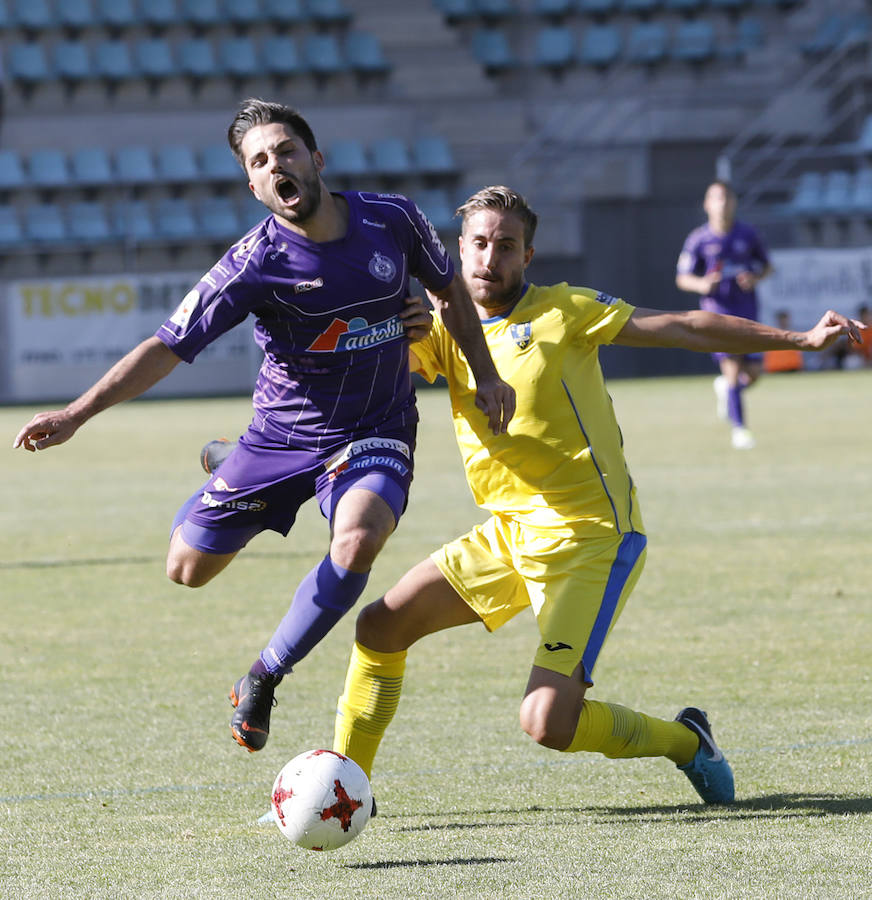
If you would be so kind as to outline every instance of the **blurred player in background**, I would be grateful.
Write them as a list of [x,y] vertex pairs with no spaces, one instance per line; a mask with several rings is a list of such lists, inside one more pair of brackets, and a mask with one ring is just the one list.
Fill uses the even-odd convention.
[[[755,286],[772,272],[766,249],[754,228],[736,219],[737,197],[729,184],[716,180],[707,187],[703,206],[709,222],[691,231],[686,239],[677,264],[676,285],[682,290],[702,295],[701,309],[755,320],[759,318]],[[742,392],[759,378],[762,368],[762,358],[758,353],[736,354],[718,352],[713,355],[719,365],[721,374],[715,379],[718,415],[732,424],[732,445],[738,449],[752,449],[755,442],[750,430],[745,425]]]
[[[194,588],[207,584],[259,532],[269,529],[287,535],[302,503],[314,496],[331,528],[329,551],[298,586],[289,609],[266,648],[232,688],[232,735],[245,748],[258,751],[266,743],[275,687],[362,594],[372,564],[404,510],[412,476],[417,414],[409,370],[407,330],[418,337],[429,329],[430,314],[420,300],[409,301],[409,277],[415,276],[428,288],[473,368],[481,428],[503,431],[514,410],[514,392],[498,378],[468,293],[430,223],[413,203],[401,196],[329,191],[320,175],[325,162],[307,122],[294,109],[252,98],[241,106],[227,131],[230,147],[249,179],[249,188],[271,214],[233,246],[203,277],[164,324],[65,409],[37,414],[18,434],[13,445],[33,452],[65,442],[90,418],[106,408],[139,395],[170,373],[181,360],[190,363],[211,342],[252,314],[256,317],[255,338],[265,354],[253,395],[254,419],[219,471],[179,509],[172,527],[166,573],[174,581]],[[243,604],[239,618],[250,628]]]
[[337,711],[333,749],[350,756],[370,775],[378,746],[399,704],[408,648],[425,635],[457,625],[480,623],[491,631],[531,606],[541,633],[520,710],[521,727],[538,743],[563,752],[592,751],[614,758],[663,756],[678,765],[707,804],[734,800],[733,772],[713,740],[706,713],[695,707],[683,708],[672,722],[587,697],[598,655],[643,568],[647,544],[636,491],[624,458],[622,438],[599,364],[598,346],[677,347],[704,352],[760,352],[770,348],[822,349],[845,333],[859,340],[858,325],[831,311],[809,332],[789,332],[748,320],[702,311],[670,312],[639,308],[595,290],[562,284],[540,287],[526,282],[537,218],[520,195],[503,186],[480,190],[460,208],[462,273],[479,314],[493,360],[517,393],[517,411],[507,432],[493,435],[476,419],[468,364],[438,315],[428,337],[412,346],[412,366],[432,381],[439,373],[447,377],[456,436],[473,498],[492,518],[441,548],[405,574],[385,596],[361,610],[345,686]]

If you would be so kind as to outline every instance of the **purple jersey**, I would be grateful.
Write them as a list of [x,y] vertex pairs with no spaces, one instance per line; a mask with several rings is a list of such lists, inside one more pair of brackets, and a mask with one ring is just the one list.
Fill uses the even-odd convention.
[[754,228],[737,220],[726,235],[716,234],[707,223],[694,230],[688,235],[678,260],[677,273],[703,276],[719,269],[723,278],[711,295],[701,298],[701,307],[715,312],[734,315],[752,319],[758,319],[756,293],[752,291],[743,291],[736,282],[736,275],[743,270],[759,274],[768,266],[769,261],[766,249]]
[[255,340],[265,353],[254,391],[255,425],[270,440],[317,452],[370,434],[396,430],[417,421],[404,329],[399,314],[409,293],[409,276],[417,277],[427,288],[438,292],[455,276],[452,261],[428,220],[410,200],[397,194],[342,192],[349,205],[349,223],[344,238],[318,244],[286,228],[271,215],[233,246],[205,275],[158,331],[156,336],[186,362],[191,362],[204,347],[251,314],[256,315]]

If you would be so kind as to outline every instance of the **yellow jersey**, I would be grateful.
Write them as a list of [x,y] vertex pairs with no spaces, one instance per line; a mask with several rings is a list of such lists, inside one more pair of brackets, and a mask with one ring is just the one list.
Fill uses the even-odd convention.
[[624,458],[622,437],[598,360],[598,346],[613,341],[635,308],[621,300],[587,288],[563,284],[541,287],[530,284],[509,314],[486,319],[480,324],[499,375],[515,389],[518,407],[506,434],[493,435],[482,412],[475,405],[475,381],[466,359],[437,314],[428,338],[410,348],[419,361],[418,371],[431,383],[441,373],[448,382],[455,431],[470,489],[477,504],[497,516],[511,518],[532,529],[576,536],[644,532],[633,483]]

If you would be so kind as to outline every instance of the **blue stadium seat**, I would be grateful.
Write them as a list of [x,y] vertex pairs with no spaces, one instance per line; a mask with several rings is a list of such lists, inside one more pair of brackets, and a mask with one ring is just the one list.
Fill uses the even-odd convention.
[[662,5],[662,0],[621,0],[620,6],[624,13],[643,16],[647,17],[658,12]]
[[340,177],[355,177],[368,175],[372,173],[372,167],[368,158],[366,149],[360,141],[355,139],[344,139],[333,142],[326,154],[326,169],[329,175]]
[[822,20],[812,37],[800,45],[800,49],[803,55],[810,57],[819,57],[835,49],[845,38],[849,32],[850,24],[850,19],[845,13],[833,12]]
[[231,240],[242,236],[244,229],[232,198],[225,195],[218,195],[205,197],[197,208],[197,222],[200,232],[211,238]]
[[872,114],[865,119],[857,143],[859,149],[865,153],[872,153]]
[[177,56],[180,72],[196,80],[212,78],[221,75],[221,70],[217,62],[212,45],[208,39],[203,37],[193,37],[182,40],[178,45]]
[[376,35],[363,31],[351,31],[346,35],[344,43],[345,56],[351,68],[356,72],[366,75],[383,75],[391,71],[391,65],[383,53],[382,45]]
[[298,50],[297,44],[292,36],[279,34],[265,37],[262,42],[259,56],[262,66],[268,74],[281,77],[292,77],[305,72],[305,67]]
[[80,40],[65,40],[57,43],[54,48],[53,55],[53,68],[55,73],[60,79],[69,84],[74,84],[94,77],[95,73],[88,46]]
[[11,18],[14,23],[26,31],[32,32],[49,29],[55,25],[54,13],[47,0],[15,0]]
[[459,230],[459,224],[454,215],[455,210],[451,203],[445,190],[437,188],[433,188],[417,191],[412,199],[437,230]]
[[342,0],[306,0],[306,9],[310,20],[317,24],[329,26],[343,26],[348,24],[352,17],[351,13],[345,6]]
[[518,14],[518,10],[515,0],[474,0],[474,8],[479,17],[486,22],[491,23],[514,17]]
[[307,22],[307,13],[301,0],[262,0],[262,8],[265,21],[270,24],[274,24],[282,27],[299,25]]
[[10,28],[13,24],[12,16],[10,15],[6,4],[6,0],[0,0],[0,30],[4,30]]
[[27,183],[27,176],[19,153],[11,149],[1,149],[0,154],[0,191],[8,191],[24,187]]
[[414,166],[407,145],[402,139],[394,137],[388,137],[373,141],[370,146],[370,153],[372,161],[372,168],[377,174],[389,177],[400,177],[410,175],[414,172]]
[[569,27],[554,25],[544,27],[536,34],[533,53],[533,61],[536,66],[548,69],[554,72],[562,71],[571,65],[575,60],[574,34]]
[[240,209],[240,219],[243,231],[247,231],[262,221],[269,215],[269,211],[258,201],[249,190],[243,197]]
[[113,31],[121,31],[132,28],[144,21],[140,16],[134,4],[134,0],[97,0],[96,9],[96,19],[105,27]]
[[221,7],[221,13],[224,20],[234,26],[242,28],[248,28],[264,20],[264,15],[259,0],[223,0]]
[[853,196],[854,180],[851,172],[844,170],[835,170],[827,173],[824,179],[823,188],[821,196],[821,206],[824,213],[835,215],[845,215],[851,212],[853,204]]
[[218,46],[218,62],[224,73],[235,78],[249,78],[259,76],[264,70],[252,39],[247,36],[234,36],[222,39]]
[[191,147],[184,144],[163,144],[156,151],[155,156],[157,179],[170,184],[188,184],[199,180],[200,172],[196,157]]
[[511,47],[504,31],[496,28],[480,28],[473,33],[471,47],[474,58],[483,66],[488,73],[497,74],[514,68],[519,65],[519,61]]
[[347,71],[348,66],[341,52],[339,43],[334,34],[330,33],[322,34],[309,34],[305,36],[303,46],[303,57],[307,69],[317,75],[326,76],[340,74]]
[[422,136],[415,139],[412,146],[412,155],[414,166],[420,174],[435,176],[448,175],[457,175],[458,167],[449,144],[442,136]]
[[137,41],[134,46],[134,57],[136,65],[141,75],[151,81],[158,81],[170,78],[176,74],[178,70],[174,61],[171,46],[168,40],[162,37],[149,37]]
[[577,0],[578,11],[583,15],[598,18],[608,17],[618,12],[619,8],[619,0]]
[[141,0],[139,10],[141,16],[144,23],[155,31],[162,31],[179,22],[179,15],[176,5],[176,0]]
[[598,68],[606,68],[619,60],[622,53],[622,35],[617,26],[609,24],[595,24],[587,27],[582,36],[579,52],[579,59],[582,64]]
[[202,177],[212,182],[238,182],[245,176],[226,143],[208,145],[199,152],[199,169]]
[[52,75],[50,70],[43,45],[36,42],[26,42],[12,45],[9,51],[9,74],[12,80],[26,86],[33,86],[48,81]]
[[64,0],[56,5],[56,15],[58,23],[63,27],[73,31],[77,31],[95,26],[98,21],[94,13],[90,0]]
[[193,211],[189,202],[183,198],[162,198],[155,204],[155,221],[157,236],[172,240],[188,240],[198,236],[199,231]]
[[856,174],[852,201],[853,209],[867,217],[872,216],[872,168],[863,168]]
[[140,200],[126,200],[117,204],[112,211],[112,228],[115,233],[129,242],[134,243],[153,241],[157,235],[153,214],[147,202]]
[[78,201],[70,204],[67,213],[69,235],[72,239],[84,242],[104,242],[109,240],[114,236],[112,227],[103,204],[95,201]]
[[72,182],[67,157],[63,151],[51,148],[32,151],[28,159],[28,172],[30,184],[40,188],[66,187]]
[[24,233],[17,210],[11,205],[0,205],[0,246],[7,247],[13,247],[22,243],[25,239]]
[[799,178],[796,189],[789,203],[789,210],[800,215],[813,215],[819,213],[822,207],[823,181],[823,175],[818,172],[805,172]]
[[697,64],[710,61],[715,57],[716,41],[714,26],[709,20],[699,19],[681,23],[677,26],[674,36],[672,55],[677,60]]
[[533,7],[533,14],[539,17],[559,20],[572,13],[574,9],[574,0],[535,0]]
[[661,62],[666,58],[668,43],[668,36],[666,28],[662,22],[639,22],[631,28],[627,41],[627,59],[632,63],[642,65],[653,65]]
[[108,82],[117,82],[131,79],[137,74],[132,59],[129,46],[125,41],[117,39],[109,39],[98,43],[94,50],[94,73]]
[[437,8],[442,14],[449,24],[457,24],[468,21],[472,21],[478,17],[478,13],[473,0],[434,0]]
[[115,152],[115,167],[119,182],[129,186],[151,184],[157,180],[157,174],[151,150],[146,147],[137,145],[123,147]]
[[115,179],[109,154],[104,147],[87,147],[77,149],[70,154],[70,166],[72,181],[79,186],[90,187],[99,187],[112,185]]
[[51,202],[29,205],[24,212],[24,232],[27,238],[37,244],[60,244],[66,242],[68,238],[68,233],[63,209],[59,204]]
[[179,0],[179,15],[183,21],[197,28],[207,28],[216,27],[222,23],[223,15],[222,11],[217,0]]
[[708,4],[708,0],[664,0],[663,7],[665,11],[692,16],[703,11]]
[[752,0],[709,0],[709,4],[712,9],[729,13],[737,13],[747,8],[751,4]]

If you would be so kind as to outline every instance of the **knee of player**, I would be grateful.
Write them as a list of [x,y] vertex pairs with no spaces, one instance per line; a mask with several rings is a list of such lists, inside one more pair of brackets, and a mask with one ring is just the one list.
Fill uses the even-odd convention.
[[192,588],[203,586],[209,579],[199,575],[192,567],[185,564],[184,561],[179,561],[168,557],[167,564],[167,577],[175,583]]
[[356,640],[362,645],[371,649],[375,649],[374,645],[390,631],[390,624],[389,617],[385,615],[385,609],[382,599],[366,605],[359,613],[356,622]]
[[330,555],[333,560],[344,568],[358,571],[370,568],[384,543],[383,536],[364,526],[359,526],[344,530],[340,533],[335,534],[331,543]]
[[524,702],[521,706],[519,718],[522,729],[537,743],[550,749],[563,750],[570,745],[573,739],[575,730],[575,723],[570,722],[563,716],[558,715],[554,710],[543,708],[537,705]]

